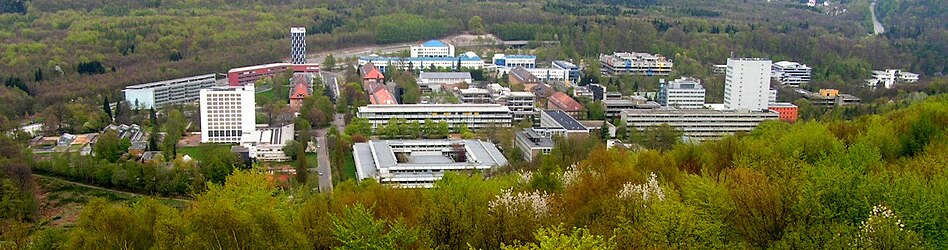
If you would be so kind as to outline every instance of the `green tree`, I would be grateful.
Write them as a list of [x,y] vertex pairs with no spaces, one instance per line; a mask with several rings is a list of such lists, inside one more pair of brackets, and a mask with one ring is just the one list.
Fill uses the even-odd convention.
[[114,117],[112,111],[108,98],[109,97],[104,97],[103,104],[103,111],[108,115],[109,119],[112,119]]
[[114,130],[109,130],[99,136],[93,148],[93,151],[97,158],[105,160],[109,162],[116,162],[121,156],[127,152],[130,145],[129,139],[120,139],[116,131]]
[[343,211],[341,215],[332,217],[333,234],[342,244],[341,249],[404,249],[411,248],[412,244],[416,242],[419,237],[417,232],[409,228],[399,221],[389,222],[385,220],[376,220],[373,216],[370,211],[361,205],[356,205]]
[[667,124],[662,124],[655,128],[649,128],[643,133],[645,145],[650,148],[664,151],[669,150],[676,144],[680,142],[683,132]]
[[510,250],[543,250],[566,249],[588,250],[597,249],[615,249],[617,246],[613,239],[590,233],[587,229],[579,228],[574,228],[568,232],[562,225],[552,227],[539,229],[535,234],[538,243],[528,243],[524,245],[516,246],[504,245],[501,249]]
[[472,16],[468,21],[468,30],[475,34],[484,34],[486,31],[483,19],[479,16]]
[[367,137],[373,136],[372,129],[372,124],[365,118],[354,118],[346,125],[345,130],[345,134],[350,135],[348,136],[361,135]]
[[309,167],[305,154],[306,154],[306,149],[311,139],[311,126],[308,120],[304,119],[298,119],[295,126],[299,134],[298,138],[300,142],[300,146],[297,149],[296,165],[295,166],[297,182],[301,183],[306,183],[308,177]]
[[322,63],[322,67],[327,70],[331,70],[330,71],[334,69],[336,65],[336,61],[333,55],[332,54],[328,54],[324,59]]
[[[176,154],[177,143],[183,136],[187,125],[187,121],[179,110],[173,109],[168,112],[168,117],[162,126],[165,133],[165,137],[162,142],[162,153],[168,161],[175,158]],[[223,179],[219,180],[223,182]]]

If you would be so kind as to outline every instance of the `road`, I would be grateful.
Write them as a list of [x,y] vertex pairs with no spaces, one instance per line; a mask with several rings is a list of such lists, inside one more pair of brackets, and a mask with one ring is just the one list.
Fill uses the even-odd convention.
[[877,1],[873,1],[870,5],[871,17],[873,24],[873,33],[877,35],[882,34],[886,31],[885,30],[882,24],[878,20],[875,12],[876,4]]
[[[326,136],[329,130],[328,128],[317,129],[316,135],[318,148],[317,149],[317,159],[318,161],[317,172],[322,174],[319,177],[319,188],[320,192],[331,192],[333,188],[332,177],[332,173],[331,169]],[[339,114],[336,114],[332,123],[332,126],[336,126],[339,132],[342,133],[345,125],[343,119],[343,115]]]

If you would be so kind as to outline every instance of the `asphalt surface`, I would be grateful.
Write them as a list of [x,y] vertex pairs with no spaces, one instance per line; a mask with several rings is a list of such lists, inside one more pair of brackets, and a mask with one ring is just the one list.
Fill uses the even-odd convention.
[[[333,187],[331,167],[329,153],[328,153],[326,136],[329,130],[328,128],[317,129],[316,135],[318,148],[317,149],[317,157],[318,163],[317,170],[319,177],[319,188],[320,192],[332,192]],[[344,129],[343,115],[339,114],[336,114],[332,123],[332,126],[336,126],[341,134]]]

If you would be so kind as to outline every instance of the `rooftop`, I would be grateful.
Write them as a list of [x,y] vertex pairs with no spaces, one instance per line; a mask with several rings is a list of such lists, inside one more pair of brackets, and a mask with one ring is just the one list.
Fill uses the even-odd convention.
[[372,95],[370,100],[372,104],[383,105],[393,105],[398,103],[394,97],[387,89],[383,88],[378,88]]
[[554,147],[554,143],[551,139],[541,135],[537,133],[532,128],[527,128],[517,132],[516,136],[522,141],[531,144],[530,146],[531,148],[542,147],[550,148]]
[[359,107],[359,112],[510,112],[509,108],[496,104],[398,104],[396,105],[370,105]]
[[561,60],[556,60],[558,61],[554,61],[553,64],[558,65],[564,68],[576,68],[578,67],[574,64],[570,62]]
[[470,72],[421,72],[419,78],[425,79],[430,78],[437,78],[458,79],[472,79]]
[[127,86],[126,89],[141,89],[157,87],[167,85],[178,83],[185,82],[200,80],[207,80],[205,79],[215,80],[215,74],[204,74],[206,75],[201,75],[188,77],[169,80],[160,81],[156,82],[142,84]]
[[779,102],[775,103],[771,103],[767,105],[770,107],[797,107],[797,106],[791,103],[787,102]]
[[676,79],[672,81],[668,82],[667,87],[670,89],[704,89],[699,79],[692,78],[686,77]]
[[[233,68],[228,71],[228,73],[248,71],[250,71],[262,69],[266,69],[280,67],[288,67],[294,64],[286,63],[270,63],[272,64],[267,64],[250,66],[237,68]],[[300,64],[296,66],[314,66],[318,67],[320,65],[317,63],[309,63],[305,64]]]
[[422,44],[423,47],[446,47],[449,46],[445,43],[441,41],[437,40],[431,40]]
[[241,139],[242,143],[263,144],[285,145],[289,140],[293,140],[295,131],[294,124],[291,123],[281,127],[269,127],[259,128],[252,132],[244,135]]
[[559,108],[565,111],[570,112],[577,112],[582,110],[583,106],[578,102],[571,97],[566,94],[562,92],[557,92],[549,97],[549,100],[555,104]]
[[759,114],[768,114],[773,112],[746,111],[724,110],[698,109],[678,109],[671,107],[661,107],[663,108],[649,109],[630,109],[622,110],[622,113],[633,114],[644,114],[667,115],[736,115]]
[[797,62],[785,61],[780,61],[778,62],[774,62],[773,65],[777,67],[784,68],[798,68],[796,67],[808,68],[807,65],[801,64]]
[[587,130],[587,128],[574,118],[566,113],[560,110],[543,110],[544,113],[550,117],[555,121],[563,128],[567,130]]
[[[358,178],[377,178],[384,182],[433,182],[443,176],[444,172],[453,170],[486,169],[496,166],[502,166],[508,164],[507,160],[493,143],[477,140],[373,140],[363,143],[354,143],[353,148]],[[456,152],[461,149],[464,153],[463,161],[449,157]]]

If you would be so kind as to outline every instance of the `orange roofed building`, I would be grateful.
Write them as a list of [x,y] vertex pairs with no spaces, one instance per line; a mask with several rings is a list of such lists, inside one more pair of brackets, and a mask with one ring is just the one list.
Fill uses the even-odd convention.
[[552,109],[561,110],[573,117],[577,117],[583,112],[584,108],[581,104],[563,92],[557,92],[548,97],[547,108]]
[[364,65],[361,69],[362,76],[363,82],[363,87],[373,83],[380,84],[384,85],[385,79],[384,74],[375,67],[373,63],[369,62]]
[[393,105],[398,104],[397,101],[391,93],[387,89],[383,88],[379,88],[372,94],[370,98],[371,104],[384,105]]
[[299,112],[305,98],[309,97],[311,95],[309,87],[305,84],[296,84],[293,89],[289,97],[290,101],[290,105],[291,109],[295,112]]

